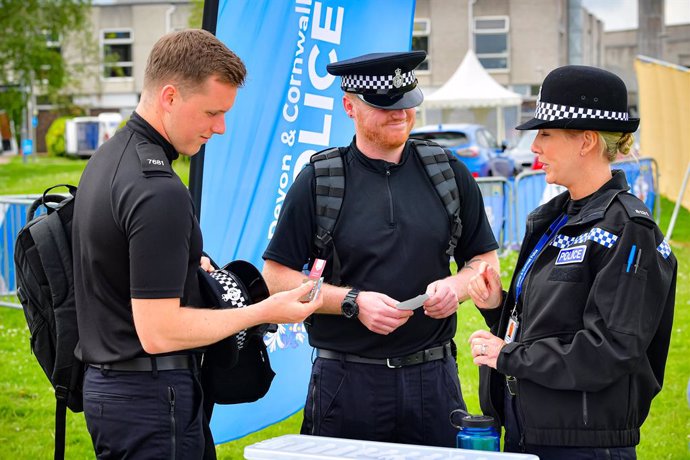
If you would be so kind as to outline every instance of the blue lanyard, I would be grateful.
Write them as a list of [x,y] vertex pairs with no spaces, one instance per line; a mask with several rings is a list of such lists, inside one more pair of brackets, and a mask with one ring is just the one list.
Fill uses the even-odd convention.
[[560,228],[564,226],[568,219],[567,214],[563,214],[556,219],[542,236],[528,257],[517,278],[515,288],[515,303],[517,304],[519,298],[522,291],[522,287],[526,276],[538,256],[556,234]]

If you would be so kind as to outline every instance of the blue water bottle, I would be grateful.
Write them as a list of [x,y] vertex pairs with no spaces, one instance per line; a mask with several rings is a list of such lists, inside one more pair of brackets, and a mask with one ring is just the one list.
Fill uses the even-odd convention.
[[[456,448],[489,451],[500,451],[500,438],[498,433],[494,426],[494,420],[492,416],[478,415],[472,415],[461,409],[457,409],[452,411],[450,416],[452,425],[459,429],[456,440]],[[462,415],[457,425],[454,421],[454,416],[457,412]]]

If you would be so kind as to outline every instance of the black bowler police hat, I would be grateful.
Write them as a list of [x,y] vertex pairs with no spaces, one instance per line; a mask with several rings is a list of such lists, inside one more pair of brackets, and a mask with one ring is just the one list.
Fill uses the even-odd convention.
[[327,70],[330,74],[341,77],[341,87],[343,91],[358,94],[362,100],[373,107],[390,110],[413,108],[421,104],[424,98],[422,92],[417,86],[418,81],[415,76],[414,69],[426,58],[426,51],[411,51],[409,52],[375,53],[333,63],[327,65]]
[[[219,404],[235,404],[255,401],[264,396],[269,389],[275,374],[271,367],[269,357],[263,339],[265,332],[275,332],[275,325],[263,324],[239,332],[207,347],[201,368],[201,380],[206,400]],[[269,297],[269,291],[260,272],[249,262],[238,260],[210,273],[205,272],[202,268],[198,269],[199,282],[202,296],[206,304],[221,308],[243,308],[251,304],[259,302]]]
[[536,106],[534,118],[516,127],[517,130],[562,129],[588,130],[618,132],[634,132],[639,124],[639,118],[629,118],[627,103],[627,90],[624,82],[617,75],[602,69],[586,66],[569,65],[557,68],[548,74],[542,84]]

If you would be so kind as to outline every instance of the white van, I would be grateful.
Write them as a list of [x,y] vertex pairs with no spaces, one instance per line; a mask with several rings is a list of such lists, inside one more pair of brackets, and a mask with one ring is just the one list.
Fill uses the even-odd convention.
[[89,157],[107,140],[115,134],[119,125],[122,121],[122,116],[118,113],[103,113],[97,116],[81,117],[76,117],[66,121],[65,128],[65,150],[67,155],[82,157]]

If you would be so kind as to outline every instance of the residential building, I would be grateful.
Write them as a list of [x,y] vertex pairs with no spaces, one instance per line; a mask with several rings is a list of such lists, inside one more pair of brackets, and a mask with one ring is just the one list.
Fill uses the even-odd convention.
[[[86,109],[90,116],[105,112],[118,112],[127,117],[136,107],[143,85],[144,72],[148,55],[154,43],[166,33],[187,28],[191,6],[189,0],[92,0],[91,21],[94,41],[97,46],[95,59],[89,56],[88,61],[94,63],[87,66],[86,76],[73,91],[72,98],[73,103]],[[36,133],[37,151],[45,151],[45,134],[50,124],[57,116],[51,106],[39,105],[39,121]],[[83,59],[81,50],[67,49],[63,51],[67,59]]]

